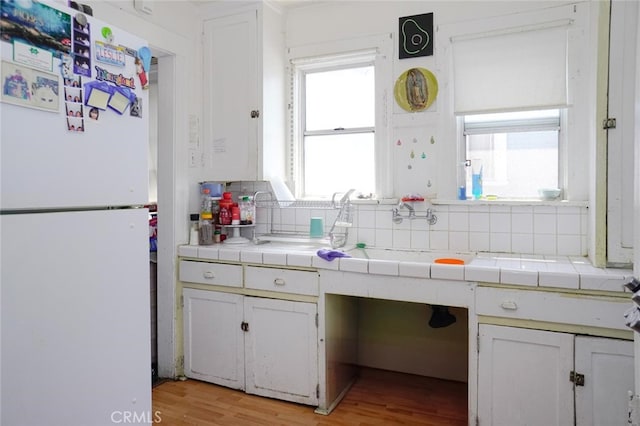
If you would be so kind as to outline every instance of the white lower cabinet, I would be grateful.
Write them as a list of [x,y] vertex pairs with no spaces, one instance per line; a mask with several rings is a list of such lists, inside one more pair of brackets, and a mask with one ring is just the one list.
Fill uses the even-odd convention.
[[317,304],[311,303],[249,296],[213,291],[183,288],[183,298],[185,376],[242,390],[250,393],[310,405],[318,405],[318,393]]
[[479,328],[478,381],[478,412],[479,424],[499,426],[506,425],[612,425],[625,424],[627,419],[627,391],[633,389],[633,342],[608,338],[577,336],[573,334],[511,327],[481,324]]
[[311,303],[251,297],[244,297],[244,313],[247,330],[245,337],[246,390],[249,393],[311,405],[318,405],[318,355],[316,313],[318,305]]
[[243,295],[185,288],[183,292],[184,350],[184,364],[185,376],[241,390],[245,389],[244,335],[241,326],[243,319]]
[[634,357],[633,342],[613,339],[577,336],[575,342],[575,371],[585,377],[584,386],[575,386],[576,410],[576,425],[626,425],[628,418],[628,391],[634,391]]

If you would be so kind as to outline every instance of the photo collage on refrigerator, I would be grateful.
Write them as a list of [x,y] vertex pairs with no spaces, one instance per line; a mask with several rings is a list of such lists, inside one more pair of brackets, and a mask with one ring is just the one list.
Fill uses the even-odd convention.
[[147,73],[151,66],[151,53],[148,46],[131,46],[118,40],[119,30],[99,23],[85,13],[55,4],[36,1],[2,0],[0,14],[2,53],[2,102],[59,114],[68,134],[87,134],[106,131],[106,127],[115,127],[122,124],[118,121],[143,118],[143,99],[140,92],[149,88]]

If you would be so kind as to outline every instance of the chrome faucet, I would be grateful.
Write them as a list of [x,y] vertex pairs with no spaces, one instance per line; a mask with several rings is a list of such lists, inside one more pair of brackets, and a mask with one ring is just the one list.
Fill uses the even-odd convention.
[[415,217],[415,211],[414,207],[410,204],[406,202],[402,201],[400,201],[398,205],[398,209],[402,209],[403,207],[409,210],[409,216],[408,216],[410,219],[414,217]]
[[[429,225],[434,225],[437,221],[437,217],[434,213],[433,208],[428,208],[425,213],[425,215],[416,215],[415,208],[409,203],[402,201],[400,201],[397,207],[392,208],[392,219],[394,223],[398,224],[402,223],[403,219],[405,217],[411,220],[418,218],[425,218]],[[400,210],[405,207],[409,212],[407,216],[403,216]]]

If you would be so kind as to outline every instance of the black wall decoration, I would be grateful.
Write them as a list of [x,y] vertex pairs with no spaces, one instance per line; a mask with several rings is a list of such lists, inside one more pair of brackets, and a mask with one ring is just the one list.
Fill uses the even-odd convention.
[[433,46],[434,42],[433,35],[433,13],[416,15],[399,18],[399,59],[425,56],[429,56],[433,55]]

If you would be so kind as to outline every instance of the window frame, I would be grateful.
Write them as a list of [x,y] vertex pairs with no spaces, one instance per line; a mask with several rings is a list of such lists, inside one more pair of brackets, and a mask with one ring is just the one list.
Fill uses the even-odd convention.
[[[472,124],[469,133],[465,125],[465,116],[480,115],[482,114],[472,114],[460,115],[456,117],[458,132],[458,164],[468,164],[467,151],[467,140],[466,136],[469,134],[478,135],[487,135],[495,133],[533,132],[547,130],[558,130],[558,186],[562,191],[563,197],[566,198],[566,192],[568,180],[567,172],[568,168],[568,164],[566,159],[568,150],[567,136],[568,108],[558,108],[559,112],[558,121],[556,125],[554,119],[546,118],[538,118],[514,120],[501,120],[487,121],[486,124]],[[502,200],[516,200],[529,199],[532,197],[508,197],[497,195]],[[458,173],[457,182],[458,188],[462,185],[466,185],[466,180]],[[502,111],[505,112],[519,112],[517,111]],[[467,189],[468,194],[470,189]]]
[[[375,80],[375,97],[376,101],[374,135],[375,185],[377,198],[384,198],[392,196],[393,180],[392,156],[388,141],[391,104],[388,100],[390,91],[389,83],[392,79],[392,63],[393,39],[392,34],[375,36],[289,48],[287,52],[287,69],[290,81],[287,126],[288,130],[287,159],[287,176],[290,188],[297,199],[318,199],[304,197],[303,143],[304,139],[304,100],[301,74],[305,71],[338,69],[370,63],[374,66]],[[345,192],[351,188],[336,188],[336,192]],[[326,194],[330,198],[332,194]]]
[[[364,134],[373,133],[374,137],[374,154],[375,152],[375,133],[376,129],[374,116],[374,122],[372,126],[364,127],[357,127],[311,130],[307,130],[306,126],[307,118],[306,101],[307,75],[318,72],[326,72],[369,67],[373,67],[375,74],[375,60],[372,52],[371,56],[367,53],[359,60],[350,60],[343,63],[336,63],[332,60],[328,65],[325,65],[322,60],[312,66],[307,66],[297,67],[297,77],[299,81],[300,92],[298,98],[300,103],[299,118],[300,131],[299,131],[297,147],[299,151],[299,172],[298,179],[295,181],[299,183],[299,194],[300,198],[308,199],[318,197],[308,193],[306,182],[305,163],[307,143],[306,145],[306,138],[310,136],[329,136],[353,134]],[[336,188],[334,192],[341,190],[347,190],[351,188]],[[327,198],[332,194],[324,194],[323,198]]]

